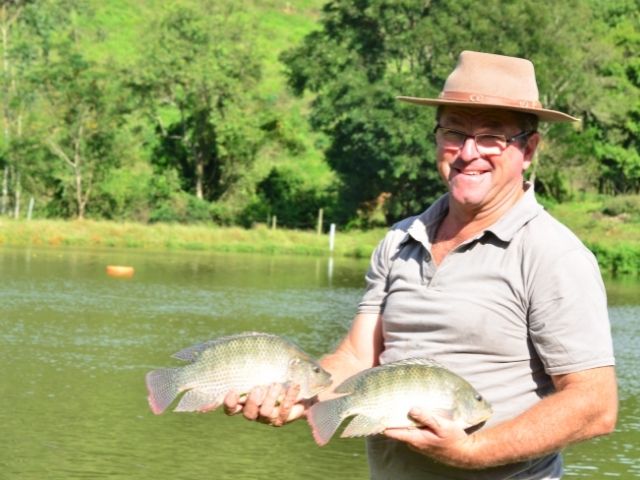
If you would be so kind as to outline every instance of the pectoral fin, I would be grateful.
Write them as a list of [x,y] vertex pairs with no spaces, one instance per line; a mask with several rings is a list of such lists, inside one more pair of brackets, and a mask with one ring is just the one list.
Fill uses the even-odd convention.
[[203,413],[213,410],[221,405],[220,394],[198,390],[190,390],[184,394],[174,411],[177,412],[190,412],[195,411]]
[[386,427],[380,420],[363,415],[357,415],[350,422],[342,433],[340,437],[356,437],[374,435],[383,432]]

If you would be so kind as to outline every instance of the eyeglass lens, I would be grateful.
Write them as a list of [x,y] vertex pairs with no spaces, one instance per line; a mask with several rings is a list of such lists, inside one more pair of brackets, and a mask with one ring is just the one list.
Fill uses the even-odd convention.
[[462,148],[467,138],[473,138],[478,149],[483,151],[490,152],[496,151],[499,152],[506,148],[507,144],[507,138],[501,135],[485,134],[470,135],[454,130],[441,127],[438,127],[436,131],[436,137],[439,143],[446,148]]

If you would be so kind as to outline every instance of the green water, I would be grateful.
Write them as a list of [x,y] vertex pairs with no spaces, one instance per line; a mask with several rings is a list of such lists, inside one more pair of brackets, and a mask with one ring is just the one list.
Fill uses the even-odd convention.
[[[153,368],[178,364],[170,355],[186,346],[224,334],[252,330],[285,334],[316,356],[332,349],[347,329],[361,293],[366,262],[338,259],[330,263],[327,259],[238,255],[118,253],[89,251],[0,250],[0,364],[3,370],[0,379],[0,478],[15,479],[286,479],[367,478],[366,460],[361,439],[336,439],[323,449],[316,446],[304,421],[278,429],[225,416],[219,411],[203,414],[167,414],[155,417],[147,407],[144,374]],[[626,479],[640,477],[640,424],[639,401],[640,281],[608,282],[621,392],[621,416],[615,435],[576,446],[566,451],[567,477],[592,478],[617,477]],[[134,265],[137,274],[131,279],[114,279],[104,273],[107,264]]]

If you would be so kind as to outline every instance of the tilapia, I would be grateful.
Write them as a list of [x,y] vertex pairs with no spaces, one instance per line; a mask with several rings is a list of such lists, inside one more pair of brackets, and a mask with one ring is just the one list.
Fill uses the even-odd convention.
[[345,418],[355,416],[340,435],[344,437],[352,437],[374,435],[382,432],[387,428],[415,427],[416,423],[409,417],[408,413],[412,407],[420,407],[432,413],[444,416],[460,423],[463,428],[468,428],[487,420],[492,414],[491,406],[467,381],[433,360],[421,358],[413,358],[390,363],[365,370],[347,379],[335,389],[335,393],[346,395],[317,403],[311,407],[307,415],[307,419],[317,444],[321,446],[327,444]]
[[331,384],[330,374],[320,367],[318,363],[293,343],[277,335],[255,332],[222,337],[183,349],[172,356],[191,363],[182,367],[160,369],[151,371],[146,376],[146,384],[148,391],[148,401],[153,413],[160,414],[167,409],[181,392],[186,392],[181,398],[174,411],[179,412],[203,412],[212,410],[221,405],[227,393],[232,389],[239,394],[245,394],[255,387],[279,383],[285,386],[297,383],[301,388],[299,398],[311,398]]

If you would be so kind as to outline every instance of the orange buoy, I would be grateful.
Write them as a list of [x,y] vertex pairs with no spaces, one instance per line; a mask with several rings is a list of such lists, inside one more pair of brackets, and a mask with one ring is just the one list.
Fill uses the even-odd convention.
[[113,277],[128,278],[132,277],[134,274],[134,268],[131,266],[111,265],[106,266],[106,272],[108,275]]

